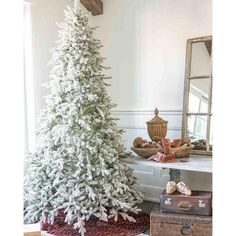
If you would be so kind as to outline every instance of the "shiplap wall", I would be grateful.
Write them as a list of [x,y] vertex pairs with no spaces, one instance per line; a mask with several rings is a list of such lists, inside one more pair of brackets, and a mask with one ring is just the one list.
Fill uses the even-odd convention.
[[[104,14],[99,16],[91,17],[91,23],[99,27],[95,34],[102,42],[104,46],[102,49],[102,55],[107,58],[106,65],[110,66],[111,70],[106,72],[112,76],[109,92],[113,101],[118,105],[113,111],[113,115],[119,119],[118,124],[125,132],[123,138],[128,149],[130,149],[134,138],[138,136],[149,139],[146,127],[146,121],[150,120],[154,115],[153,111],[157,106],[160,110],[160,116],[168,121],[168,130],[167,137],[171,139],[181,137],[185,63],[186,43],[187,39],[202,36],[211,35],[211,19],[212,15],[211,8],[212,0],[183,0],[179,1],[167,0],[121,0],[117,1],[107,0],[103,0],[104,6]],[[159,199],[159,196],[169,178],[169,170],[161,170],[148,168],[138,165],[132,165],[141,185],[146,199],[155,201]],[[182,179],[194,189],[211,190],[211,174],[186,171],[182,171]]]

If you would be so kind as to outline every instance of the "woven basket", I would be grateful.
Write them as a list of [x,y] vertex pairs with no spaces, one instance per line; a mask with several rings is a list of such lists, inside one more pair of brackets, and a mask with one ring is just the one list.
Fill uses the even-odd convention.
[[175,158],[178,158],[189,157],[190,153],[193,148],[193,146],[186,146],[188,147],[183,147],[171,148],[171,152],[174,152],[175,154]]
[[155,117],[146,123],[147,123],[147,128],[149,136],[151,140],[155,141],[155,136],[158,136],[162,138],[165,138],[167,133],[167,125],[168,121],[163,120],[162,118],[158,116],[159,112],[157,108],[156,108],[154,112],[155,113]]
[[157,153],[157,152],[161,152],[164,150],[161,148],[137,148],[131,147],[131,151],[132,149],[137,155],[142,157],[144,158],[148,158]]
[[150,138],[154,141],[153,138],[156,136],[158,136],[162,138],[165,138],[167,133],[167,123],[165,124],[149,124],[148,127],[148,133]]

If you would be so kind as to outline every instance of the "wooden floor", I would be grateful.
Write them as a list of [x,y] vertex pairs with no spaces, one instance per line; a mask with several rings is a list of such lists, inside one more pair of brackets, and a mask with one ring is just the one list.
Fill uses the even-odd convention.
[[[155,202],[148,201],[144,201],[144,202],[139,205],[139,206],[142,210],[144,212],[150,214],[150,213],[157,203]],[[148,230],[144,232],[145,233],[139,235],[139,236],[143,236],[150,235],[149,231],[150,232],[148,228]]]
[[146,213],[150,213],[157,203],[158,202],[144,201],[142,202],[144,203],[139,204],[139,206],[142,210],[142,211]]

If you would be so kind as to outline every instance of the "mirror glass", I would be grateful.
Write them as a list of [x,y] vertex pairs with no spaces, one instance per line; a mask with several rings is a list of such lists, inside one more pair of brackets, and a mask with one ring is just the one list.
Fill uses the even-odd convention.
[[191,67],[191,71],[190,76],[199,76],[210,75],[211,63],[211,41],[206,41],[204,42],[197,42],[192,44],[192,48]]
[[189,112],[194,113],[198,112],[200,113],[204,113],[208,112],[209,85],[209,80],[208,78],[206,79],[194,79],[190,80],[189,97],[189,102],[188,106]]
[[212,127],[210,125],[210,136],[209,143],[212,148],[213,140]]
[[191,140],[191,142],[194,142],[198,140],[206,140],[207,136],[207,116],[190,115],[189,117],[188,115],[188,128],[187,132],[188,138],[192,139]]

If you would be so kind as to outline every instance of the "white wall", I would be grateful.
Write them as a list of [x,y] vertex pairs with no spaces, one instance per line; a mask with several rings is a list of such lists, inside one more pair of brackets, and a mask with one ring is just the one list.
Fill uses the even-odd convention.
[[[100,27],[96,33],[97,38],[101,39],[103,45],[102,54],[107,58],[106,65],[112,67],[108,74],[112,75],[111,86],[109,90],[112,100],[119,105],[114,111],[114,115],[120,118],[119,125],[126,131],[124,138],[126,145],[130,147],[134,138],[140,136],[148,138],[146,130],[146,121],[152,118],[153,111],[156,106],[161,110],[161,116],[169,121],[168,137],[172,138],[181,136],[182,109],[184,76],[186,39],[195,37],[211,35],[211,0],[103,0],[104,6],[104,15],[91,17],[91,23]],[[56,39],[58,27],[56,27],[55,22],[60,22],[64,19],[63,10],[67,4],[73,5],[73,0],[34,0],[35,4],[32,9],[33,23],[34,46],[36,92],[36,117],[43,103],[42,96],[48,92],[40,84],[48,81],[48,75],[50,68],[46,65],[50,58],[49,49],[53,47]],[[155,171],[139,166],[134,166],[147,199],[157,200],[168,178],[168,171]],[[207,174],[188,172],[184,172],[183,177],[194,189],[211,189],[211,175]]]
[[50,68],[48,65],[51,55],[49,50],[55,46],[55,40],[57,40],[57,35],[58,27],[55,22],[61,23],[64,19],[64,10],[67,5],[72,5],[74,0],[30,0],[32,3],[31,7],[32,25],[32,34],[33,56],[33,67],[34,75],[33,75],[35,91],[34,90],[35,98],[35,117],[37,127],[39,122],[37,122],[40,111],[44,103],[43,95],[44,97],[48,92],[47,88],[40,86],[49,80],[48,76],[49,74]]
[[119,104],[119,109],[146,110],[152,110],[156,105],[161,109],[182,109],[184,77],[184,72],[186,40],[193,37],[203,36],[211,34],[211,0],[123,0],[116,1],[110,0],[104,0],[104,14],[92,18],[93,24],[100,26],[97,33],[97,37],[101,39],[104,46],[103,53],[107,60],[107,64],[112,68],[110,72],[113,78],[112,81],[111,94],[113,101]]
[[[148,138],[146,127],[146,122],[153,117],[153,111],[156,106],[161,110],[160,116],[169,121],[168,132],[167,136],[170,138],[177,138],[181,136],[182,114],[185,63],[186,43],[187,39],[197,37],[211,35],[211,31],[212,25],[211,20],[212,14],[211,10],[212,4],[211,0],[121,0],[117,1],[109,0],[103,0],[104,6],[104,14],[97,16],[91,18],[92,24],[100,26],[95,35],[102,41],[104,46],[102,50],[103,56],[107,58],[106,65],[112,67],[108,74],[112,75],[111,86],[109,91],[113,101],[119,106],[115,108],[114,115],[120,118],[119,125],[125,130],[124,139],[128,148],[132,145],[133,139],[138,136]],[[153,200],[157,200],[168,178],[168,170],[161,171],[149,169],[139,166],[133,166],[139,178],[147,199]],[[211,174],[197,173],[186,171],[182,173],[182,177],[192,188],[206,190],[211,190]]]
[[133,137],[138,133],[142,136],[147,136],[146,131],[146,121],[152,118],[154,108],[157,107],[161,110],[161,115],[169,121],[169,126],[168,135],[170,138],[179,137],[181,133],[182,112],[184,81],[186,42],[187,39],[200,36],[211,35],[211,0],[179,0],[175,1],[171,0],[122,0],[116,1],[108,0],[104,0],[104,14],[97,16],[91,18],[92,24],[100,26],[95,35],[102,41],[104,46],[102,52],[107,59],[106,64],[112,68],[108,73],[112,76],[110,92],[113,102],[117,103],[116,114],[121,118],[120,125],[127,129],[126,139],[128,147],[132,142]]

